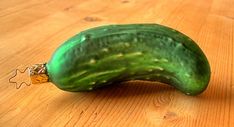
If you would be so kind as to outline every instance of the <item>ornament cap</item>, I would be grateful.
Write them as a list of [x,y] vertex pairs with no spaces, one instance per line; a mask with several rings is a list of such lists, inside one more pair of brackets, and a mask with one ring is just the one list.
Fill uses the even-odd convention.
[[46,63],[42,63],[44,64],[35,64],[30,67],[29,68],[29,74],[31,79],[31,83],[33,84],[44,83],[49,81],[49,77],[48,76],[46,67]]

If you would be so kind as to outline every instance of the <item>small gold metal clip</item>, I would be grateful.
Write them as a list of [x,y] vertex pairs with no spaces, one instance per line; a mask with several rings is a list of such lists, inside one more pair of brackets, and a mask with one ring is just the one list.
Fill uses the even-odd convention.
[[48,77],[46,68],[46,64],[45,63],[43,64],[36,64],[30,67],[29,68],[29,72],[32,84],[44,83],[49,81],[49,77]]
[[[22,71],[18,70],[20,69],[15,69],[15,74],[11,77],[9,79],[9,83],[14,83],[16,87],[16,89],[19,89],[23,84],[27,84],[25,85],[30,86],[31,84],[35,84],[44,83],[49,81],[49,78],[47,74],[46,63],[42,63],[44,64],[37,64],[30,66],[32,67],[27,67]],[[16,82],[18,81],[12,81],[12,79],[16,77],[18,73],[18,72],[23,73],[24,73],[28,70],[31,81],[32,82],[28,83],[24,82],[24,81],[19,84],[19,83]]]

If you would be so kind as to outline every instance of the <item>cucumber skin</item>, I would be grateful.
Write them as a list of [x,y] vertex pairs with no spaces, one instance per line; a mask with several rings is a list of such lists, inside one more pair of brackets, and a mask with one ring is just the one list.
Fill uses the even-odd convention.
[[59,88],[66,91],[88,91],[118,82],[133,80],[140,80],[157,81],[171,85],[187,95],[196,95],[203,92],[206,89],[210,79],[210,67],[207,58],[197,44],[187,36],[173,29],[157,24],[126,24],[124,25],[108,25],[89,29],[78,34],[68,40],[57,49],[50,60],[46,65],[50,81],[56,85]]

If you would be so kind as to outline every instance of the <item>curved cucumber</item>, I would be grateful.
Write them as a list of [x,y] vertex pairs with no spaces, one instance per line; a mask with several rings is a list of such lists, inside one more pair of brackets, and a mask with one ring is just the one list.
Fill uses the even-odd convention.
[[114,25],[102,26],[94,28],[81,32],[68,40],[57,49],[50,60],[46,65],[48,74],[51,82],[52,82],[60,89],[68,91],[86,91],[90,90],[117,82],[133,80],[140,80],[157,81],[171,85],[188,95],[195,95],[200,93],[206,89],[210,79],[210,67],[206,57],[202,51],[195,42],[185,35],[173,29],[157,24],[128,24],[126,25]]

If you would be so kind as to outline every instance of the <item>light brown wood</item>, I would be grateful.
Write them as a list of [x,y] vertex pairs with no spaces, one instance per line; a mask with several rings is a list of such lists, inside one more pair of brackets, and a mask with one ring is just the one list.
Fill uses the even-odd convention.
[[[56,127],[61,126],[147,126],[206,127],[234,127],[234,66],[234,0],[121,0],[110,0],[106,1],[100,0],[32,0],[28,1],[22,0],[0,0],[0,7],[0,83],[0,126],[10,127],[17,126],[52,126]],[[17,68],[21,69],[28,65],[45,62],[49,60],[54,50],[67,39],[82,30],[96,26],[114,23],[157,23],[172,27],[184,33],[194,39],[206,54],[211,65],[212,75],[209,85],[206,91],[200,95],[195,97],[187,96],[168,86],[157,83],[137,82],[127,83],[87,93],[71,93],[62,91],[55,87],[52,83],[48,83],[15,89],[14,85],[8,83],[8,79],[12,76],[12,70]]]

